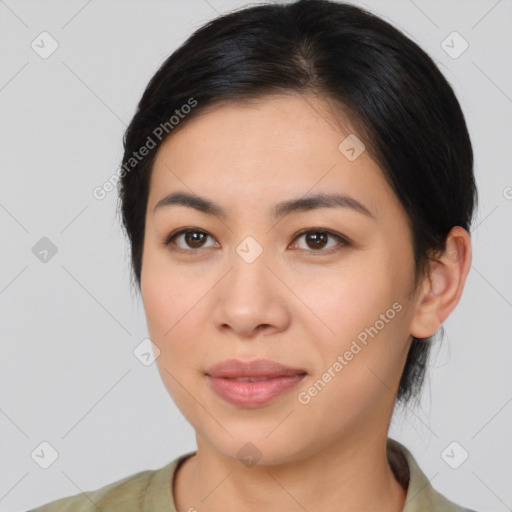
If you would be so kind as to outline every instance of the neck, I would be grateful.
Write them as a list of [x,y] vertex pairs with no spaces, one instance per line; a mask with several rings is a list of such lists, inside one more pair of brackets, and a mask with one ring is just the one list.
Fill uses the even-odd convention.
[[368,438],[369,432],[360,432],[312,454],[282,464],[246,466],[239,461],[224,456],[203,438],[198,435],[198,453],[186,461],[175,483],[175,501],[179,512],[195,508],[204,512],[213,512],[239,509],[248,512],[264,510],[271,512],[286,510],[292,508],[306,510],[321,510],[325,512],[357,512],[374,510],[379,512],[398,511],[404,506],[406,491],[395,478],[388,462],[386,448],[387,432]]

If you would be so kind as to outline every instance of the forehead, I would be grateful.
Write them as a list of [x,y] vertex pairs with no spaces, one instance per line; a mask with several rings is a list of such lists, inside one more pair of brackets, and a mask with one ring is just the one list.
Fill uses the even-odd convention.
[[[354,132],[346,115],[335,112],[333,103],[312,95],[278,94],[249,99],[230,101],[218,101],[194,112],[189,120],[185,119],[164,142],[160,149],[165,151],[164,147],[179,142],[182,147],[193,143],[197,149],[198,140],[201,140],[201,149],[206,149],[223,139],[228,139],[228,146],[216,146],[216,153],[226,153],[230,150],[244,149],[249,155],[251,151],[265,151],[269,149],[288,151],[291,147],[299,156],[315,150],[324,151],[333,144],[336,150],[340,140]],[[310,144],[304,144],[304,138],[310,139]]]
[[334,192],[368,197],[365,202],[378,202],[378,195],[393,194],[387,184],[379,167],[364,150],[356,159],[349,159],[345,153],[347,136],[350,144],[356,134],[348,133],[349,125],[345,120],[342,126],[333,116],[333,112],[327,103],[314,97],[282,95],[244,102],[232,102],[220,103],[185,122],[163,142],[157,152],[151,177],[149,207],[153,206],[173,189],[186,189],[204,196],[246,199],[277,202],[288,197],[296,197],[310,192],[321,193]]

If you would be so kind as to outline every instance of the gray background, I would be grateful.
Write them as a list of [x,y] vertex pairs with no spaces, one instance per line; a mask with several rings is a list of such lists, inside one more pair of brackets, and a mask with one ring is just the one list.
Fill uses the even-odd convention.
[[[165,58],[198,27],[211,18],[249,2],[220,0],[156,1],[0,1],[0,49],[1,166],[0,201],[1,256],[0,277],[1,345],[0,370],[0,512],[22,511],[58,498],[97,488],[144,469],[160,468],[177,456],[195,448],[194,433],[170,399],[153,364],[145,367],[132,352],[147,335],[142,303],[130,291],[128,247],[118,224],[115,190],[100,202],[91,193],[117,170],[122,154],[122,134],[148,81]],[[394,415],[390,435],[408,446],[435,487],[456,502],[485,512],[511,510],[512,504],[512,335],[512,229],[511,116],[512,104],[511,41],[512,7],[511,0],[449,1],[356,1],[399,27],[431,54],[455,89],[465,113],[474,146],[480,203],[473,233],[473,263],[461,303],[445,324],[446,338],[435,347],[421,406]],[[45,60],[31,48],[31,41],[50,49],[38,34],[47,30],[60,46]],[[42,262],[32,249],[45,236],[58,248]],[[464,41],[448,38],[452,57],[440,45],[455,30],[470,44],[466,51],[454,59]],[[59,456],[46,470],[39,466],[52,455],[42,442],[50,442]],[[441,455],[451,442],[450,464],[457,465],[467,450],[469,458],[454,470]]]

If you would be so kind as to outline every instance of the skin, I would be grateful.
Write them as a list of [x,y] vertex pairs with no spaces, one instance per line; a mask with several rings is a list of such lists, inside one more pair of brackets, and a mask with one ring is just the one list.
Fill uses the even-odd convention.
[[[414,265],[411,234],[405,211],[366,150],[354,161],[350,161],[337,148],[349,133],[334,122],[327,104],[313,96],[281,95],[246,103],[229,103],[185,123],[167,138],[157,152],[150,182],[141,277],[141,291],[150,337],[161,352],[156,362],[167,391],[196,432],[197,454],[182,463],[172,484],[177,510],[222,511],[334,510],[395,512],[403,506],[407,492],[395,479],[386,458],[386,440],[398,385],[412,337],[426,337],[434,334],[459,301],[472,258],[469,234],[458,226],[449,233],[445,252],[440,254],[417,289],[413,289]],[[308,372],[301,384],[264,406],[249,410],[227,403],[211,390],[205,371],[214,364],[232,357],[247,361],[265,357]],[[324,208],[290,214],[277,222],[270,217],[271,206],[280,201],[333,190],[354,197],[371,211],[373,218],[348,208]],[[371,326],[397,302],[403,307],[307,405],[296,397],[318,380],[365,328]],[[229,212],[226,220],[179,204],[153,210],[160,199],[174,191],[192,192],[218,203]],[[253,263],[247,263],[235,250],[248,235],[254,238],[264,251]],[[257,465],[246,467],[236,454],[249,441],[262,453]],[[181,227],[209,234],[199,243],[179,235],[168,247],[164,243],[168,235]],[[318,228],[348,237],[348,246],[332,235],[322,244],[297,232],[307,228],[318,234]]]

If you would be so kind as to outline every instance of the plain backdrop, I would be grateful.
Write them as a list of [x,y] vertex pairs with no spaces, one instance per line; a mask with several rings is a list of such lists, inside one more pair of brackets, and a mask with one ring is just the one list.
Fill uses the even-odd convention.
[[[198,27],[219,14],[249,3],[224,0],[151,1],[101,0],[36,1],[4,0],[0,2],[0,145],[1,153],[0,208],[1,250],[0,281],[1,343],[0,370],[0,512],[20,512],[58,498],[92,490],[139,471],[160,468],[179,455],[195,448],[194,432],[169,397],[154,364],[145,367],[132,353],[147,335],[142,303],[130,292],[128,246],[120,230],[115,189],[100,201],[91,193],[117,171],[122,155],[122,136],[147,83],[164,59]],[[433,57],[455,90],[464,111],[473,143],[480,202],[473,234],[473,263],[461,302],[445,324],[446,337],[434,347],[429,374],[420,405],[395,414],[389,435],[408,446],[435,487],[454,501],[480,511],[506,512],[512,509],[512,271],[512,142],[511,4],[509,0],[450,1],[357,1],[404,31]]]

